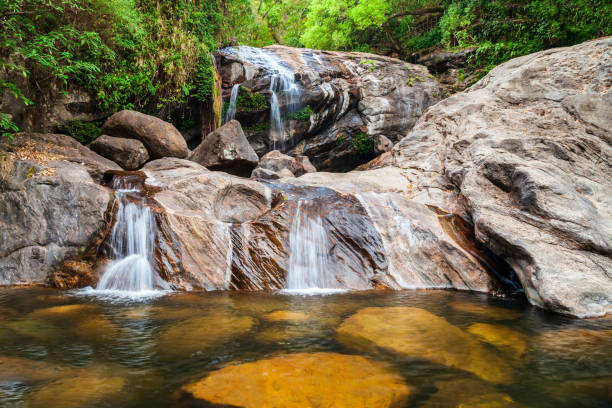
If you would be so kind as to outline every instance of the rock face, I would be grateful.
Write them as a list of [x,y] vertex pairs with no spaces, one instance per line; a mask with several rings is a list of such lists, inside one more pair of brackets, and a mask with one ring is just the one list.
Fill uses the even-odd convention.
[[266,179],[279,179],[285,177],[298,177],[307,173],[316,172],[316,168],[309,161],[308,157],[304,156],[291,157],[282,153],[277,150],[266,153],[259,161],[258,168],[253,171],[252,177]]
[[103,125],[101,132],[107,135],[122,138],[136,139],[142,142],[147,149],[151,158],[155,159],[165,157],[172,157],[185,158],[188,154],[188,149],[185,140],[179,131],[172,125],[158,118],[134,111],[128,110],[124,110],[112,115]]
[[258,157],[246,138],[239,122],[233,119],[221,127],[207,135],[203,141],[193,152],[190,157],[190,160],[194,161],[211,170],[217,170],[224,171],[231,174],[248,177],[253,169],[257,166]]
[[130,170],[135,170],[141,167],[149,159],[149,155],[144,145],[139,140],[114,137],[106,135],[101,135],[88,146],[97,153],[111,160],[120,165],[123,169]]
[[454,95],[431,108],[404,139],[395,146],[389,156],[377,162],[376,166],[395,166],[410,185],[410,196],[417,200],[471,216],[475,224],[476,237],[497,254],[504,256],[519,276],[528,298],[534,304],[563,313],[579,316],[596,316],[612,311],[612,149],[612,98],[610,68],[612,64],[612,38],[607,37],[568,48],[552,49],[512,60],[495,68],[484,78],[465,92]]
[[[229,98],[231,87],[241,83],[236,116],[246,130],[248,139],[260,156],[277,148],[287,154],[308,156],[319,170],[349,170],[373,157],[373,137],[382,135],[395,142],[406,134],[426,108],[438,101],[441,95],[437,84],[429,75],[425,67],[378,55],[350,52],[330,52],[275,46],[260,49],[245,47],[232,47],[221,50],[216,56],[222,79],[225,94]],[[275,134],[275,126],[270,120],[275,97],[277,99],[284,130],[282,134]],[[265,96],[265,103],[252,104],[253,94]],[[285,77],[278,77],[280,71]]]
[[[81,254],[98,236],[105,226],[105,216],[111,195],[109,190],[95,183],[87,170],[94,175],[100,174],[102,170],[117,165],[97,155],[65,135],[51,135],[19,134],[14,143],[2,141],[2,150],[8,153],[2,164],[0,175],[0,284],[19,284],[46,283],[49,274],[65,259]],[[83,161],[86,167],[73,163],[67,160]]]

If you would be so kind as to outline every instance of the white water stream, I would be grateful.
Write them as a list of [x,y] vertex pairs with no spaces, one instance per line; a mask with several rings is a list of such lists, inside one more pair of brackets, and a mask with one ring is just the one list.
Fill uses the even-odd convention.
[[290,253],[289,268],[285,293],[304,294],[316,294],[335,293],[345,291],[335,279],[330,270],[329,257],[331,246],[323,221],[318,212],[317,205],[311,201],[299,200],[297,206],[296,213],[292,223],[290,235]]
[[104,294],[133,297],[149,296],[161,293],[169,289],[168,284],[157,275],[153,269],[151,262],[155,243],[156,225],[153,214],[140,195],[140,191],[127,178],[115,177],[113,185],[118,206],[110,239],[113,260],[105,269],[104,273],[93,292]]
[[235,118],[237,98],[239,93],[240,84],[235,84],[232,88],[230,96],[230,100],[226,114],[224,119],[224,123],[226,123]]

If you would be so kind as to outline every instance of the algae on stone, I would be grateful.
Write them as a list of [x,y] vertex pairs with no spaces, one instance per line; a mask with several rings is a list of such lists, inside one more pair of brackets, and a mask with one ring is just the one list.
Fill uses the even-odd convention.
[[451,324],[443,318],[422,309],[411,307],[372,307],[362,309],[344,321],[337,330],[337,339],[350,346],[360,349],[371,349],[376,347],[410,357],[424,359],[440,364],[470,372],[487,381],[495,383],[509,383],[513,381],[511,367],[494,353],[486,348],[472,335]]
[[240,364],[231,364],[210,374],[201,380],[185,386],[182,389],[195,398],[214,404],[247,408],[281,408],[315,407],[338,408],[375,407],[379,408],[404,406],[413,394],[413,389],[405,384],[402,377],[386,364],[358,356],[333,353],[299,353],[280,355],[273,358]]

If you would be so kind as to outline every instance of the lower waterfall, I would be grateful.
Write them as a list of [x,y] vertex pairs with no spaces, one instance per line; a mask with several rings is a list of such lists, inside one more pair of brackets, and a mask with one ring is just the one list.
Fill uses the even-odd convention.
[[328,235],[319,212],[319,207],[316,202],[300,200],[297,205],[297,209],[292,224],[290,234],[290,252],[289,267],[285,292],[301,294],[316,294],[340,292],[345,291],[330,273],[328,260],[330,255],[331,245]]
[[116,176],[113,181],[113,185],[118,206],[109,243],[112,250],[112,262],[106,266],[104,273],[96,287],[96,291],[109,292],[115,292],[134,295],[151,295],[161,290],[169,290],[168,284],[157,275],[152,266],[153,253],[157,228],[154,217],[136,185],[128,176]]

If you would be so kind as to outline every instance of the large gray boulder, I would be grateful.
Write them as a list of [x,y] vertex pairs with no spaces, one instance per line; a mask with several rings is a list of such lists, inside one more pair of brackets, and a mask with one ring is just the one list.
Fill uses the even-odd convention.
[[240,176],[248,177],[253,169],[257,166],[258,160],[258,156],[250,145],[245,135],[239,122],[235,120],[231,120],[216,130],[208,134],[202,142],[191,154],[190,159],[211,170],[217,170]]
[[533,304],[562,313],[583,317],[602,315],[612,311],[612,39],[609,37],[566,48],[553,49],[514,59],[497,67],[467,91],[455,95],[429,109],[409,134],[393,148],[391,154],[376,165],[398,167],[411,187],[410,196],[422,202],[461,212],[474,219],[476,237],[496,253],[505,257],[519,276],[528,298]]
[[114,137],[106,135],[102,135],[97,138],[89,145],[90,149],[120,165],[124,170],[135,170],[141,167],[149,159],[149,155],[144,145],[139,140]]
[[134,111],[128,110],[123,110],[112,115],[104,124],[101,130],[102,134],[116,137],[125,138],[136,139],[142,142],[147,149],[151,158],[155,159],[166,157],[171,157],[186,158],[188,154],[188,149],[185,140],[181,134],[173,125],[158,118]]
[[[0,148],[6,155],[2,162],[0,173],[0,284],[36,284],[47,283],[49,274],[65,260],[83,253],[98,237],[105,227],[105,216],[111,196],[110,191],[94,182],[90,173],[97,174],[105,167],[106,160],[92,152],[79,156],[86,151],[75,146],[73,151],[68,146],[72,144],[58,135],[48,135],[40,136],[20,134],[15,136],[17,142],[7,147],[8,141],[0,142]],[[75,164],[78,156],[86,165]],[[54,139],[59,142],[54,148]],[[73,157],[63,156],[70,153]]]
[[[262,155],[276,149],[293,156],[307,155],[319,171],[346,171],[373,158],[375,153],[369,147],[377,135],[383,135],[394,142],[400,140],[428,107],[441,99],[442,91],[424,66],[407,63],[398,59],[372,54],[352,52],[331,52],[287,47],[275,45],[261,49],[246,47],[229,47],[218,52],[216,56],[223,84],[223,94],[228,98],[234,85],[241,84],[240,92],[248,100],[256,95],[265,98],[264,106],[238,105],[236,114],[257,154]],[[282,91],[278,91],[279,106],[284,123],[284,133],[278,136],[270,124],[271,95],[269,91],[272,76],[278,72],[278,66],[286,67],[296,79],[296,87],[290,91],[292,98]]]

